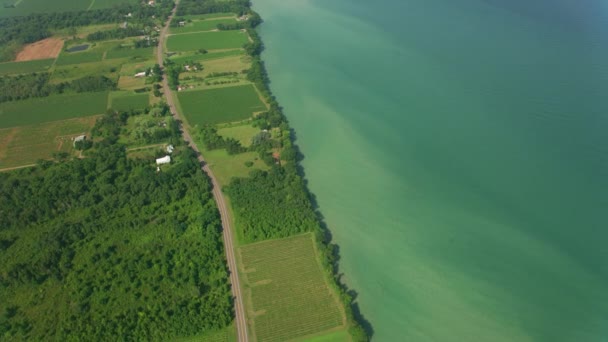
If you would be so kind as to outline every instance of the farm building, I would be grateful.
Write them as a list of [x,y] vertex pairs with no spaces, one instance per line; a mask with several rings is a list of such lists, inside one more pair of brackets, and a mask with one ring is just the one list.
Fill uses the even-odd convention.
[[164,157],[156,159],[156,164],[158,165],[167,164],[171,162],[171,159],[169,155],[167,155]]
[[145,72],[140,72],[135,74],[134,77],[138,78],[140,77],[144,77],[146,76],[146,72],[144,71]]
[[167,153],[172,153],[174,150],[174,146],[170,144],[170,146],[169,144],[166,148]]

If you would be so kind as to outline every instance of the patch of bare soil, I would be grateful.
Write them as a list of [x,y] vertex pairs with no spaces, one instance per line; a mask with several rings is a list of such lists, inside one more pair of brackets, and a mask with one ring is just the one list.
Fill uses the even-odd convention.
[[16,61],[27,61],[32,60],[52,58],[56,58],[60,53],[64,43],[63,39],[55,38],[49,38],[26,45],[16,56]]

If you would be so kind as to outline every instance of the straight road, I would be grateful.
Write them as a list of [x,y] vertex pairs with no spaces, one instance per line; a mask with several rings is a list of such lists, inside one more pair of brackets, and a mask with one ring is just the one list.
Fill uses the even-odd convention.
[[[224,197],[218,182],[209,168],[187,129],[182,125],[181,129],[183,138],[187,143],[196,153],[202,169],[208,175],[211,180],[213,188],[213,194],[220,213],[223,230],[223,238],[230,276],[235,307],[236,325],[238,341],[248,342],[247,326],[237,267],[231,226],[231,222]],[[179,0],[176,0],[176,5],[165,25],[160,33],[159,44],[157,51],[157,63],[163,68],[163,51],[171,20],[175,14]],[[183,122],[176,108],[168,82],[167,78],[164,74],[162,82],[164,93],[171,112],[175,119],[179,122]]]

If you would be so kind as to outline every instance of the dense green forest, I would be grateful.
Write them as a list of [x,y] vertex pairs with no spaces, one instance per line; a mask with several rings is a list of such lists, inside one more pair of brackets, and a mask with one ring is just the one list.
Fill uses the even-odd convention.
[[13,77],[9,76],[0,77],[0,103],[3,102],[26,99],[32,97],[45,97],[54,94],[59,94],[73,92],[81,93],[82,92],[95,92],[116,89],[116,82],[104,76],[86,76],[72,81],[53,84],[49,83],[50,73],[33,73]]
[[172,157],[174,162],[157,172],[153,159],[132,159],[127,157],[125,147],[116,142],[129,117],[124,114],[105,114],[94,129],[94,145],[85,158],[61,162],[41,161],[38,167],[0,174],[0,327],[0,336],[7,340],[168,340],[226,327],[233,318],[230,290],[224,255],[219,215],[210,191],[210,181],[201,171],[194,153],[186,147],[178,148]]

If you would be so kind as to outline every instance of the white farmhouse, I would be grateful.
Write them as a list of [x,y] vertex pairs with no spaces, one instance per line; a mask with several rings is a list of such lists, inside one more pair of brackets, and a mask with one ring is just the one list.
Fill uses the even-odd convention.
[[147,76],[146,75],[146,72],[144,71],[145,72],[140,72],[135,74],[134,77],[138,78],[143,77]]
[[158,165],[167,164],[171,162],[171,159],[169,155],[167,155],[164,157],[156,159],[156,164]]

